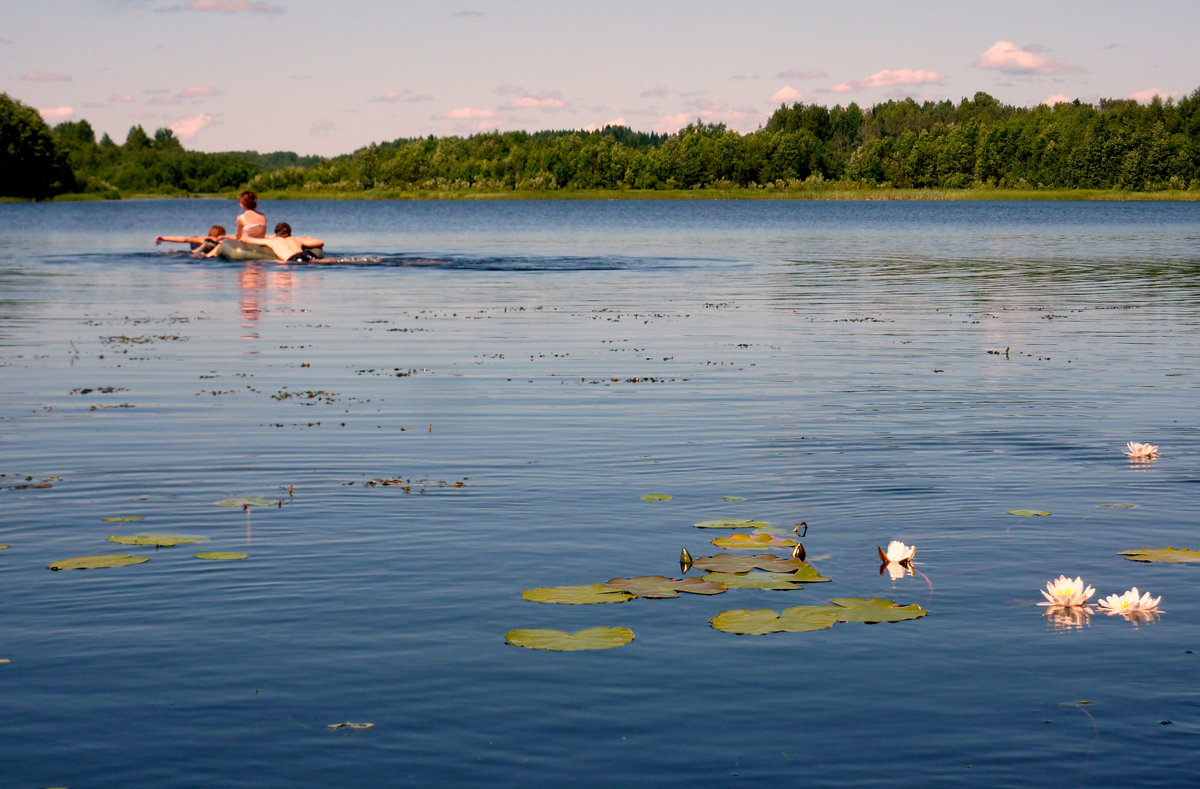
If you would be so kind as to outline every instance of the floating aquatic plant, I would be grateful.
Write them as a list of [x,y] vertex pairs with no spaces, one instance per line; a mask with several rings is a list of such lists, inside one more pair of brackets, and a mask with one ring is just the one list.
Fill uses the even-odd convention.
[[251,497],[238,497],[226,499],[216,502],[216,505],[233,508],[278,506],[279,500],[269,500],[258,497]]
[[1156,612],[1162,597],[1153,597],[1148,593],[1140,594],[1136,586],[1120,595],[1113,594],[1096,602],[1099,608],[1109,614],[1143,613]]
[[1051,513],[1047,511],[1038,511],[1026,509],[1009,509],[1008,513],[1016,516],[1025,517],[1032,517],[1037,516],[1042,517],[1051,515]]
[[127,555],[129,554],[104,554],[75,557],[51,563],[48,567],[52,570],[89,569],[113,567],[137,564],[149,561],[149,557]]
[[634,595],[619,591],[603,584],[565,586],[524,590],[522,594],[523,599],[535,602],[563,604],[587,604],[620,603],[634,598]]
[[1132,460],[1150,460],[1156,457],[1160,454],[1158,446],[1146,443],[1140,443],[1131,441],[1127,443],[1124,454]]
[[715,538],[711,542],[714,546],[728,550],[757,550],[765,548],[778,548],[782,549],[793,548],[798,545],[797,541],[787,538],[777,537],[765,532],[750,534],[736,533],[723,537]]
[[1160,548],[1155,549],[1144,547],[1139,549],[1122,551],[1117,554],[1125,556],[1128,560],[1142,562],[1196,563],[1200,563],[1200,551],[1170,547]]
[[889,543],[886,551],[881,547],[877,547],[878,554],[883,562],[887,564],[909,565],[912,561],[915,554],[915,546],[907,546],[902,542],[893,540]]
[[751,589],[785,591],[803,588],[802,584],[810,581],[829,581],[825,578],[809,579],[798,578],[795,574],[783,574],[760,571],[756,570],[748,573],[731,573],[711,572],[704,575],[704,580],[721,584],[730,589]]
[[144,516],[113,516],[111,517],[107,517],[101,518],[105,522],[128,522],[144,520]]
[[631,578],[612,578],[604,586],[642,598],[676,598],[680,592],[707,595],[719,594],[726,591],[726,585],[695,577],[672,579],[657,575]]
[[640,497],[642,501],[659,502],[672,500],[673,496],[666,494],[647,494]]
[[798,559],[790,558],[783,558],[770,554],[760,554],[752,556],[738,556],[722,553],[714,556],[697,559],[694,563],[696,567],[714,572],[735,573],[742,573],[757,569],[765,570],[769,572],[784,573],[807,572],[816,577],[807,580],[814,580],[822,577],[811,566]]
[[219,561],[234,561],[247,559],[249,555],[239,552],[202,552],[194,554],[194,557],[202,560]]
[[1117,502],[1119,503],[1104,503],[1097,505],[1099,507],[1117,509],[1134,509],[1139,507],[1140,505],[1132,503]]
[[726,518],[704,521],[693,524],[695,528],[731,529],[752,528],[758,529],[770,526],[769,522],[735,518]]
[[775,632],[800,632],[827,629],[839,622],[850,623],[854,622],[872,624],[884,622],[891,623],[924,617],[929,613],[918,605],[898,606],[893,601],[881,599],[842,598],[832,600],[830,606],[800,606],[784,609],[780,614],[764,609],[752,611],[743,609],[723,612],[709,620],[714,629],[741,635],[757,635]]
[[371,728],[376,724],[368,722],[367,723],[345,722],[341,723],[329,724],[328,723],[327,728],[333,730],[341,729],[362,730]]
[[506,632],[506,644],[533,649],[555,651],[574,651],[608,649],[623,646],[634,639],[634,631],[625,627],[595,627],[580,630],[572,635],[562,631],[546,629],[517,629]]
[[1041,591],[1046,601],[1037,604],[1041,606],[1060,607],[1066,608],[1086,606],[1090,598],[1094,595],[1095,591],[1093,587],[1084,585],[1080,577],[1070,579],[1061,574],[1057,579],[1047,582],[1046,589]]
[[745,497],[735,496],[721,496],[722,500],[729,502],[740,502],[745,501]]
[[190,544],[209,540],[205,537],[190,537],[181,535],[159,534],[143,534],[141,535],[115,535],[108,537],[107,541],[125,545],[140,545],[144,546],[151,545],[158,547],[168,547],[180,544]]

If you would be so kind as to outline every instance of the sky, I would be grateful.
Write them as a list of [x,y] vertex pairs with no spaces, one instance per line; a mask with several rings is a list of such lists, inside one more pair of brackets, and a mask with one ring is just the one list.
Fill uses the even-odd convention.
[[869,106],[892,99],[959,101],[983,90],[1006,104],[1029,106],[1066,100],[1183,98],[1200,88],[1200,3],[1195,0],[823,0],[693,0],[581,3],[562,0],[448,0],[444,2],[289,0],[0,0],[0,91],[40,111],[49,124],[82,119],[120,143],[134,124],[150,133],[167,126],[190,150],[281,150],[330,156],[402,137],[463,135],[492,130],[590,129],[618,123],[642,131],[672,132],[691,122],[721,123],[744,134],[762,126],[781,103]]

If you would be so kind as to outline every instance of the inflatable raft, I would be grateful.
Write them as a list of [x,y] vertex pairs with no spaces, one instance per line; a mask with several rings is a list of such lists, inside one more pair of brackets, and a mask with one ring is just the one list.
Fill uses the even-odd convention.
[[[230,260],[242,261],[263,260],[280,260],[269,247],[253,244],[248,244],[235,240],[228,239],[221,242],[216,251],[217,256]],[[323,247],[308,248],[318,258],[324,258]]]

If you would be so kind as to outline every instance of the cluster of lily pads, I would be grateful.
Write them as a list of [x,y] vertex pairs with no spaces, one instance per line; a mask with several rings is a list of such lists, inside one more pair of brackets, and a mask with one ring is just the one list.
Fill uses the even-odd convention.
[[[635,598],[658,599],[677,598],[680,593],[715,595],[734,589],[788,590],[802,588],[803,584],[831,581],[806,561],[802,543],[761,531],[749,534],[736,532],[711,540],[714,546],[728,550],[791,550],[790,559],[765,552],[747,556],[722,553],[694,559],[685,548],[680,557],[681,570],[687,574],[693,567],[706,571],[703,577],[670,578],[658,575],[627,578],[617,577],[596,584],[528,589],[521,596],[527,601],[573,605],[622,603]],[[801,632],[828,628],[839,622],[896,622],[925,616],[927,611],[917,605],[901,606],[884,599],[840,598],[822,606],[795,606],[782,611],[737,609],[721,612],[709,620],[713,629],[740,635],[758,635],[775,632]],[[518,629],[507,632],[505,641],[514,646],[557,651],[615,648],[634,640],[634,631],[624,627],[592,627],[571,634],[551,629]],[[718,519],[693,524],[698,529],[765,529],[770,523],[745,519]],[[888,546],[896,561],[909,566],[915,550],[896,542]],[[662,494],[650,494],[642,499],[663,502],[671,497]],[[881,554],[888,563],[888,554],[880,549]]]
[[[55,571],[75,569],[93,569],[135,565],[150,561],[149,557],[118,553],[110,553],[73,557],[53,562],[48,565],[49,569]],[[191,535],[142,533],[131,535],[113,535],[106,538],[108,542],[132,546],[152,546],[159,548],[206,542],[211,538]],[[269,500],[257,497],[239,497],[215,502],[220,506],[243,509],[248,511],[251,507],[282,506],[282,500]],[[193,554],[194,558],[210,561],[234,561],[247,559],[249,555],[239,552],[217,551],[206,551]],[[143,520],[144,516],[113,516],[103,518],[103,522],[114,523],[133,522]]]

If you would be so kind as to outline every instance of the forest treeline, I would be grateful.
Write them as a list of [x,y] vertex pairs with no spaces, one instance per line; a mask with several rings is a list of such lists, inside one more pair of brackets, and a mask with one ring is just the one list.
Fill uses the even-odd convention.
[[254,152],[204,153],[186,150],[168,128],[150,134],[135,125],[121,144],[104,135],[98,141],[87,120],[65,122],[49,129],[35,111],[0,93],[0,194],[39,198],[69,191],[115,197],[124,194],[209,194],[241,190],[329,193],[374,190],[411,193],[528,190],[798,189],[830,182],[873,187],[965,189],[975,187],[1200,191],[1200,88],[1182,100],[1073,102],[1030,108],[1005,105],[984,92],[958,102],[887,101],[864,110],[856,104],[832,107],[799,103],[779,107],[762,128],[746,134],[698,121],[671,135],[638,132],[613,125],[597,131],[488,132],[467,136],[408,138],[369,145],[350,154],[330,158]]

